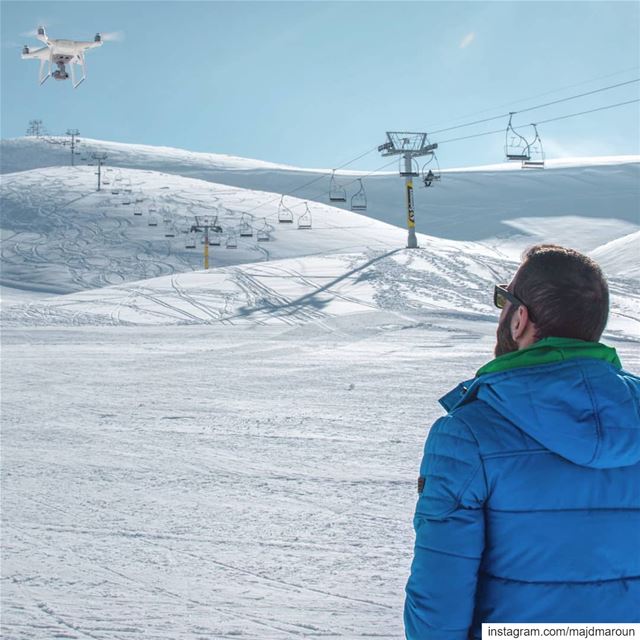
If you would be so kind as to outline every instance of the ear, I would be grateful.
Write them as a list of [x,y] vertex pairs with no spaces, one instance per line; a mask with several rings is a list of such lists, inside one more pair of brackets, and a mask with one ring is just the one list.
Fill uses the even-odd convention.
[[527,308],[523,305],[519,305],[511,320],[511,334],[513,339],[517,342],[523,338],[531,324]]

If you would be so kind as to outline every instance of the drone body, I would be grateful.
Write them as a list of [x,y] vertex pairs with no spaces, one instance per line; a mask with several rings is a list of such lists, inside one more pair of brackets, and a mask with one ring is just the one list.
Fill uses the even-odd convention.
[[[86,50],[102,46],[102,37],[100,33],[95,34],[94,41],[90,42],[56,39],[49,39],[43,26],[38,26],[36,38],[45,44],[45,46],[34,50],[25,45],[22,52],[22,59],[40,59],[39,81],[41,85],[51,76],[56,80],[65,80],[71,77],[73,88],[77,88],[86,78],[85,55]],[[82,72],[81,78],[77,82],[74,65],[80,65]],[[70,74],[65,66],[69,65]],[[54,71],[53,64],[57,67]]]

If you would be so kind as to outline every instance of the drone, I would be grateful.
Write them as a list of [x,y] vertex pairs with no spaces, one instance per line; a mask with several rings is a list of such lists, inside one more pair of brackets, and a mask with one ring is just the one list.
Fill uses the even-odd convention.
[[[32,50],[25,44],[22,53],[22,59],[40,59],[39,81],[41,86],[49,77],[62,81],[71,77],[73,88],[77,88],[86,78],[85,57],[85,52],[90,49],[102,46],[103,42],[101,34],[97,33],[92,42],[56,39],[49,39],[43,26],[37,28],[36,38],[47,46]],[[82,72],[82,76],[76,83],[76,77],[73,65],[80,65]],[[57,69],[52,71],[53,64],[57,65]],[[68,63],[70,72],[65,69]]]

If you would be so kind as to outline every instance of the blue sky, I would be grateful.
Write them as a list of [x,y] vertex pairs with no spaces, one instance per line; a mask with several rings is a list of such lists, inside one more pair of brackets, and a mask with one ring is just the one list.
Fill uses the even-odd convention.
[[[187,2],[142,1],[22,2],[2,2],[2,138],[23,135],[30,119],[41,118],[52,134],[76,127],[86,137],[232,154],[310,167],[335,167],[385,141],[385,130],[433,130],[522,108],[640,77],[640,4],[636,2],[297,2]],[[639,153],[638,104],[539,126],[548,157]],[[50,37],[91,39],[96,31],[123,33],[123,37],[87,54],[88,78],[78,89],[52,79],[38,87],[38,62],[19,59],[22,44],[38,45],[33,37],[22,35],[43,21]],[[504,138],[497,135],[441,144],[437,157],[444,168],[502,162]],[[515,123],[525,124],[640,97],[639,82],[515,117]],[[505,127],[506,119],[432,136],[432,142]],[[374,169],[386,162],[375,152],[357,162],[352,168]]]

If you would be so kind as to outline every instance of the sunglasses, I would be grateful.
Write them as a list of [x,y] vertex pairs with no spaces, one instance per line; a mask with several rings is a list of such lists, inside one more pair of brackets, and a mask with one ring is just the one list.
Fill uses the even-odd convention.
[[524,303],[511,293],[508,290],[508,284],[503,284],[501,285],[495,285],[494,290],[494,304],[497,308],[502,309],[505,307],[507,301],[511,302],[514,306],[526,306]]

